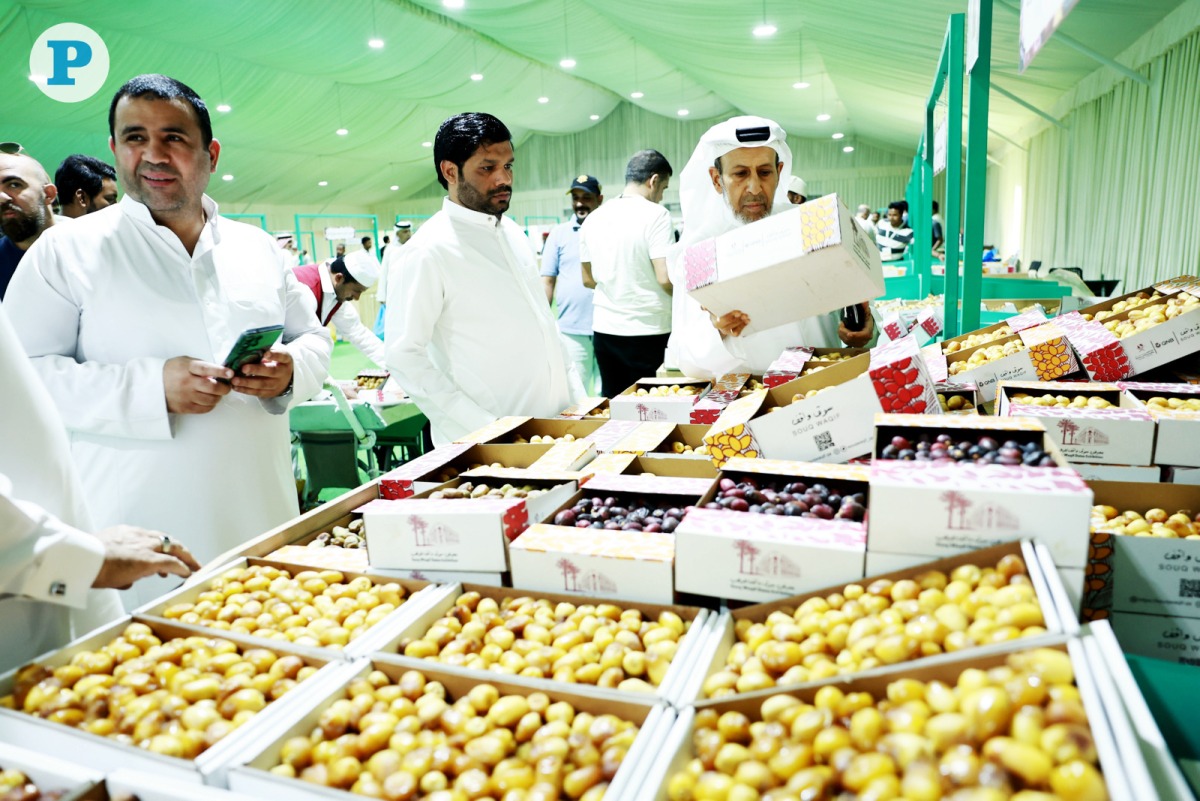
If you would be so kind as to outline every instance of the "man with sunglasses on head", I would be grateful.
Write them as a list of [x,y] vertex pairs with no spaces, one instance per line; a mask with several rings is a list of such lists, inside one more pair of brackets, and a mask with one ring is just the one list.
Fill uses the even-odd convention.
[[58,191],[41,164],[26,154],[19,144],[11,142],[0,143],[0,231],[3,235],[0,239],[0,301],[4,298],[8,285],[24,255],[45,230],[54,224],[52,207]]

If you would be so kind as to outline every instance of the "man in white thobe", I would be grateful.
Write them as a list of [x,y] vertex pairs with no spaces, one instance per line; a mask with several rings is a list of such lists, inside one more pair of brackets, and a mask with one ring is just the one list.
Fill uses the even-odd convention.
[[317,306],[317,318],[324,325],[334,324],[340,338],[348,341],[381,369],[385,364],[383,341],[363,324],[355,303],[376,281],[379,264],[372,259],[356,260],[353,269],[342,258],[330,261],[297,267],[292,270],[298,281],[312,292]]
[[0,673],[120,617],[124,612],[114,590],[88,590],[92,587],[122,587],[141,577],[167,571],[186,577],[197,565],[186,549],[157,533],[119,525],[94,536],[73,466],[66,434],[53,403],[31,366],[0,306],[0,386],[5,387],[4,412],[0,419],[0,564]]
[[[203,102],[187,86],[164,76],[135,77],[117,92],[110,115],[111,146],[126,195],[120,203],[49,232],[30,250],[5,302],[13,325],[64,419],[94,521],[102,527],[122,522],[163,530],[185,539],[202,563],[299,514],[290,458],[288,407],[317,393],[326,375],[333,344],[316,319],[313,297],[286,268],[272,237],[259,229],[219,217],[216,204],[203,194],[220,154]],[[236,374],[222,363],[243,330],[282,324],[282,342]],[[142,583],[140,597],[167,589]]]
[[[715,125],[704,134],[680,178],[681,208],[685,223],[683,237],[667,261],[673,285],[687,287],[683,256],[689,246],[769,215],[789,210],[788,186],[779,176],[790,175],[792,156],[783,130],[777,123],[761,117],[743,116]],[[673,294],[673,329],[668,351],[670,360],[687,375],[708,379],[736,371],[760,374],[789,346],[838,347],[840,342],[853,347],[869,346],[875,337],[875,327],[870,315],[863,331],[850,331],[841,323],[840,312],[814,316],[753,334],[739,335],[749,322],[744,314],[734,311],[717,321],[684,290]]]
[[569,359],[544,295],[531,245],[521,228],[502,215],[511,201],[513,152],[510,133],[501,121],[486,113],[459,114],[442,123],[434,143],[434,157],[440,183],[449,191],[441,211],[426,222],[403,249],[400,261],[389,278],[385,338],[388,367],[430,421],[435,445],[453,441],[504,415],[552,416],[584,395],[583,387]]
[[379,307],[373,330],[378,337],[382,338],[385,333],[385,326],[387,291],[389,275],[400,258],[402,251],[402,246],[408,242],[413,233],[411,221],[403,220],[395,223],[395,238],[392,244],[387,246],[382,255],[379,277],[376,287],[376,297]]

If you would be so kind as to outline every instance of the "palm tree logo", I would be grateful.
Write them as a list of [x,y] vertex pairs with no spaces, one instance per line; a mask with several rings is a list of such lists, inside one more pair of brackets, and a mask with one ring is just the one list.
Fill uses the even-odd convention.
[[758,548],[752,543],[746,540],[735,540],[734,546],[738,553],[739,557],[739,573],[745,575],[751,575],[755,574],[754,563],[755,558],[760,552]]
[[1079,431],[1079,426],[1070,419],[1065,418],[1060,420],[1057,426],[1062,432],[1062,441],[1064,445],[1070,445],[1075,444],[1075,434]]
[[411,525],[414,537],[415,547],[427,547],[431,544],[428,540],[427,535],[428,524],[421,516],[413,516],[411,519]]
[[576,582],[576,578],[580,572],[580,568],[570,560],[564,557],[557,561],[556,565],[563,574],[564,582],[564,591],[579,591]]
[[[972,502],[959,492],[951,490],[942,494],[940,499],[947,505],[948,515],[947,528],[952,530],[957,529],[966,529],[965,515]],[[953,522],[956,510],[958,514],[958,523]]]

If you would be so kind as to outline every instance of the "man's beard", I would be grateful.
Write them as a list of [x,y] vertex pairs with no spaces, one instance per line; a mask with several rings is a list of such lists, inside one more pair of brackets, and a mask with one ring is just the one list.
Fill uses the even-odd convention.
[[[768,197],[764,195],[762,201],[764,208],[764,212],[761,217],[753,218],[733,208],[728,192],[722,187],[722,193],[725,203],[725,207],[728,213],[737,223],[742,225],[752,223],[770,216],[772,212],[772,198]],[[750,196],[756,199],[758,196]],[[743,196],[743,200],[747,199]]]
[[493,200],[493,196],[502,192],[511,193],[511,186],[505,186],[494,189],[485,194],[478,191],[470,183],[463,181],[458,188],[458,199],[461,205],[471,210],[486,214],[499,215],[509,208],[510,200],[499,204]]
[[0,230],[13,242],[22,242],[36,236],[45,229],[47,211],[44,205],[39,204],[34,213],[27,213],[15,205],[9,205],[0,211],[0,215],[4,211],[12,210],[17,212],[18,216],[14,217],[0,217]]

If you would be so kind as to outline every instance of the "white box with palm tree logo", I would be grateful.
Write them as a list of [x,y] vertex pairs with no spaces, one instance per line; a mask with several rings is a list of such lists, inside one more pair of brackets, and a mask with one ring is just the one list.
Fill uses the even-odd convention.
[[553,525],[537,524],[530,527],[509,546],[513,585],[531,590],[594,597],[600,596],[623,600],[668,604],[674,601],[673,572],[675,541],[672,535],[637,531],[580,529]]
[[[502,573],[508,569],[507,550],[508,542],[520,535],[531,523],[542,519],[574,494],[577,488],[576,481],[523,480],[518,483],[545,490],[542,494],[524,498],[431,498],[427,495],[401,500],[375,500],[358,509],[371,536],[367,547],[371,568]],[[458,487],[464,480],[457,479],[443,486],[441,490]],[[493,486],[502,486],[504,478],[487,482]],[[475,477],[476,487],[488,479]]]
[[[1036,419],[960,416],[877,415],[875,456],[870,473],[870,510],[867,551],[938,558],[1023,538],[1038,539],[1048,547],[1057,568],[1083,568],[1087,562],[1092,491],[1069,464]],[[1037,441],[1056,464],[1047,467],[959,462],[941,463],[878,459],[884,445],[899,433],[915,443],[921,434],[949,433],[956,439],[975,439],[984,435],[1024,442]]]
[[[998,386],[996,402],[997,415],[1035,418],[1041,421],[1050,437],[1069,460],[1082,463],[1143,466],[1153,464],[1156,427],[1153,417],[1115,383],[1040,382],[1002,382]],[[1043,405],[1050,396],[1076,404],[1072,406]]]

